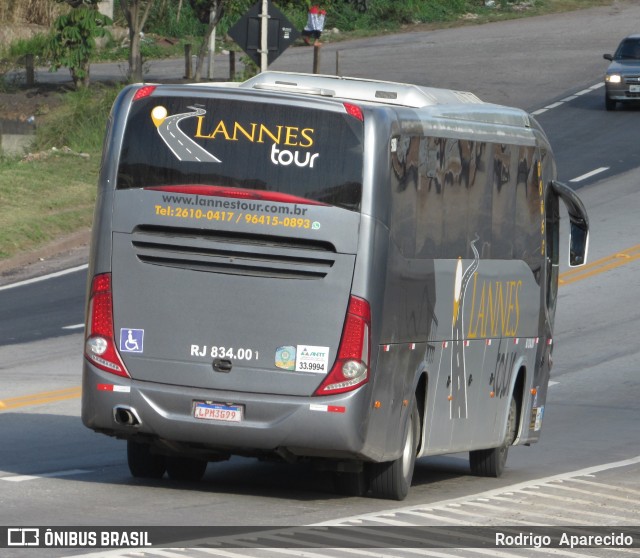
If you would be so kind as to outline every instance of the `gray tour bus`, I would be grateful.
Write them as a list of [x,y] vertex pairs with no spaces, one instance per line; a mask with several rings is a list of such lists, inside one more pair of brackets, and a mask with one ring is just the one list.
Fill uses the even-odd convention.
[[522,110],[485,103],[471,93],[378,81],[266,71],[241,84],[131,85],[119,95],[110,114],[101,167],[90,258],[81,419],[88,428],[127,441],[129,469],[136,477],[201,479],[208,463],[237,455],[310,461],[334,475],[337,492],[402,500],[408,494],[416,457],[469,451],[472,474],[500,476],[510,445],[535,443],[540,435],[549,380],[558,279],[560,199],[566,203],[570,225],[570,265],[586,263],[588,220],[583,204],[571,189],[557,181],[553,154],[545,134],[533,118]]

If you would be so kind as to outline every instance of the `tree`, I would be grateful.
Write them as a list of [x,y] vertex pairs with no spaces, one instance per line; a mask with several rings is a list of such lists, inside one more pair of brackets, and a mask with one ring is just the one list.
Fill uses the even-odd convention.
[[100,13],[97,9],[98,0],[56,0],[56,2],[69,4],[72,9],[66,14],[61,15],[55,20],[49,46],[52,63],[50,70],[54,71],[63,66],[69,68],[75,88],[88,87],[90,80],[90,59],[96,49],[96,38],[105,36],[109,33],[105,28],[113,22],[108,17]]
[[[198,55],[195,77],[195,82],[200,81],[203,67],[209,48],[209,43],[218,23],[223,15],[225,9],[231,0],[190,0],[190,2],[195,14],[202,23],[208,23]],[[215,47],[210,54],[210,56],[215,56]]]
[[130,47],[129,54],[129,80],[132,82],[142,82],[143,65],[140,47],[141,41],[141,36],[143,29],[155,0],[120,0],[120,5],[127,22],[129,30]]

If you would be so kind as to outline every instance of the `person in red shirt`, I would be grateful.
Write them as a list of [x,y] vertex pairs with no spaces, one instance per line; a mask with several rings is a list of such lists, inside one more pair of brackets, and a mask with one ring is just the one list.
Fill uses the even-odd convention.
[[314,46],[318,46],[321,44],[320,39],[322,33],[324,29],[326,14],[326,10],[317,5],[312,5],[309,9],[307,23],[302,32],[302,37],[306,44],[311,44],[311,38],[314,42]]

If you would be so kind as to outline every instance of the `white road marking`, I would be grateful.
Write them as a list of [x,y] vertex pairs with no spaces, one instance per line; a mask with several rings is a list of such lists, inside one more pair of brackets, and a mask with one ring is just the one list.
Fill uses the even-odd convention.
[[535,116],[545,113],[547,110],[546,108],[542,108],[532,112],[531,114]]
[[552,105],[547,105],[545,108],[549,110],[555,108],[562,105],[564,103],[560,101],[561,102],[557,102],[550,104]]
[[12,475],[0,477],[0,481],[17,482],[21,482],[46,478],[54,478],[89,473],[92,471],[79,469],[73,469],[71,470],[59,471],[34,475]]
[[62,329],[67,330],[71,330],[80,329],[84,328],[85,324],[84,323],[80,323],[80,324],[71,325],[62,327]]
[[49,279],[58,277],[73,273],[88,268],[88,264],[84,264],[79,266],[60,271],[46,275],[26,280],[3,286],[0,286],[0,291],[31,284],[35,283]]
[[600,173],[607,171],[611,167],[600,167],[578,177],[572,179],[568,182],[579,182]]
[[[424,506],[424,509],[432,510],[442,508],[451,504],[468,502],[472,497],[475,501],[479,498],[491,498],[502,495],[507,491],[519,491],[525,489],[538,487],[543,484],[561,480],[567,480],[576,477],[583,477],[607,470],[624,467],[640,463],[640,455],[633,458],[560,474],[539,479],[535,479],[514,485],[490,490],[482,493],[437,502]],[[334,526],[357,520],[368,520],[370,517],[373,521],[382,512],[374,512],[374,513],[345,517],[338,519],[314,524],[311,526]],[[385,510],[385,514],[394,513],[401,513],[405,510],[421,510],[420,506],[412,505],[414,506]]]
[[586,89],[580,91],[574,94],[559,101],[532,112],[531,114],[535,116],[542,114],[551,109],[556,108],[581,96],[592,92],[604,86],[604,82],[599,82]]

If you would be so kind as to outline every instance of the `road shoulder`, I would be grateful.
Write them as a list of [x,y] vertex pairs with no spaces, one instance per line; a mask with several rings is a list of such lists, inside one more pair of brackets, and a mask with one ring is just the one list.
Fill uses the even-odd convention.
[[60,238],[53,242],[33,251],[26,252],[5,260],[0,260],[0,286],[44,275],[86,263],[89,256],[90,237],[91,233],[90,229],[85,229]]

